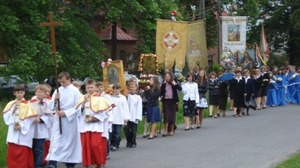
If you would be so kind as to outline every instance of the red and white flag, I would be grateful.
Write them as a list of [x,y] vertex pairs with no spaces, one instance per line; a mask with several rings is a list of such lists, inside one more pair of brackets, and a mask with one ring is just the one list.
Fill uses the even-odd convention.
[[261,31],[260,42],[260,46],[261,54],[265,62],[267,62],[269,58],[270,53],[267,40],[266,35],[264,28],[264,25],[262,25]]

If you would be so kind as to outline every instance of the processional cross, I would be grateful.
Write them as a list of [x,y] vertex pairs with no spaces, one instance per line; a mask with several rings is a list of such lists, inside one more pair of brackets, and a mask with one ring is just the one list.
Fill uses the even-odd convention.
[[[50,34],[52,50],[53,60],[54,64],[55,80],[56,85],[57,93],[59,93],[58,86],[57,76],[58,74],[57,69],[56,52],[55,34],[55,26],[62,26],[63,22],[59,21],[54,21],[53,16],[53,12],[49,12],[49,22],[44,22],[40,23],[40,26],[46,27],[50,27]],[[61,121],[61,117],[59,117],[59,126],[60,134],[62,134],[62,128]],[[58,99],[57,103],[58,111],[60,111],[60,103]]]

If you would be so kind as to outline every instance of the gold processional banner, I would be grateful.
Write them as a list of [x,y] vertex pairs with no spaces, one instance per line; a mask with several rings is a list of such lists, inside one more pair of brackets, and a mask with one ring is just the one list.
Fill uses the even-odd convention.
[[179,21],[161,20],[157,20],[156,43],[156,53],[158,60],[159,65],[164,64],[165,68],[172,69],[175,62],[175,72],[181,72],[185,66],[186,61],[187,61],[190,72],[196,65],[200,65],[201,68],[207,68],[208,66],[207,55],[206,40],[204,24],[204,21],[199,21],[190,23],[188,22]]
[[165,20],[157,20],[156,41],[156,54],[158,58],[158,63],[160,64],[164,64],[165,68],[172,69],[175,61],[175,71],[177,71],[181,72],[185,65],[185,60],[187,44],[187,38],[188,22],[175,21]]
[[199,68],[207,69],[208,67],[207,51],[206,40],[206,34],[205,32],[204,21],[202,20],[200,21],[193,22],[189,24],[188,29],[187,58],[188,67],[190,71],[193,70],[196,65],[198,65],[201,67]]

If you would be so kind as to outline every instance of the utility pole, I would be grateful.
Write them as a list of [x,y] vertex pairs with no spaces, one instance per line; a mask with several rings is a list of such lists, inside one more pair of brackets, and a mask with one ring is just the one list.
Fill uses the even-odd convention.
[[205,18],[205,0],[199,0],[199,15],[198,20],[206,19]]
[[221,40],[222,40],[220,26],[221,28],[221,0],[217,0],[217,14],[218,12],[217,21],[217,42],[218,58],[218,62],[220,65],[221,50],[222,50],[221,46],[222,42]]

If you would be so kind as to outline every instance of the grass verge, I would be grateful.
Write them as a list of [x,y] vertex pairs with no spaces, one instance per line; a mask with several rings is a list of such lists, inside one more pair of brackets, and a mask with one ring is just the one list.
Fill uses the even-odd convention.
[[278,166],[275,167],[278,168],[300,168],[300,153],[299,153],[297,154],[296,154],[292,156],[278,165]]

